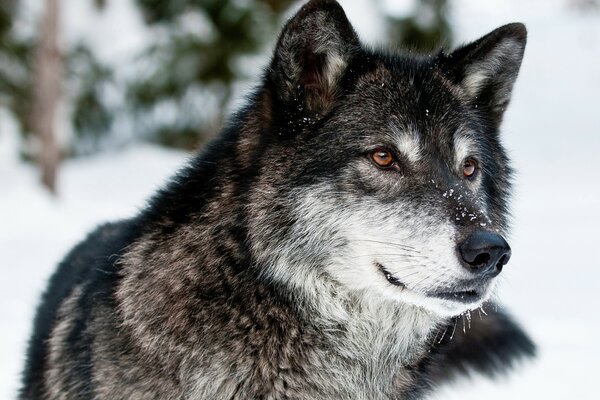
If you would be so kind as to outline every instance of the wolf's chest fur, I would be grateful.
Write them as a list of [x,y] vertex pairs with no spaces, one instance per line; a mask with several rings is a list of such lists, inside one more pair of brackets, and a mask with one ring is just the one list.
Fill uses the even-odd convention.
[[[209,368],[196,371],[194,380],[198,385],[192,392],[197,393],[199,398],[249,398],[256,397],[278,399],[286,398],[303,399],[337,399],[341,398],[364,399],[396,399],[405,395],[419,393],[420,378],[413,368],[427,357],[433,340],[431,315],[403,314],[395,307],[378,304],[378,309],[357,311],[347,315],[347,321],[318,321],[322,318],[314,314],[311,323],[289,331],[277,339],[278,350],[262,355],[250,354],[232,359],[218,358],[208,364]],[[237,371],[233,377],[227,373],[233,370]],[[244,365],[244,359],[248,360],[248,365]]]

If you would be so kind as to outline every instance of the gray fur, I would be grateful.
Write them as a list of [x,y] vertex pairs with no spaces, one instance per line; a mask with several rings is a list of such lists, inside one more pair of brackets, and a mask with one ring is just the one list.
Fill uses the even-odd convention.
[[[391,55],[362,48],[340,6],[333,0],[310,1],[285,27],[261,86],[225,131],[205,152],[197,156],[133,219],[102,226],[71,252],[50,282],[36,319],[21,395],[22,399],[415,399],[459,372],[474,368],[491,375],[512,365],[520,357],[533,354],[533,342],[501,311],[490,311],[484,322],[472,321],[474,336],[447,333],[461,313],[482,306],[492,293],[495,281],[476,281],[482,296],[471,304],[438,299],[436,292],[462,291],[475,280],[457,256],[456,245],[466,234],[482,227],[506,233],[510,169],[498,138],[497,125],[517,73],[524,45],[523,27],[503,28],[456,54],[457,63],[443,54],[432,60]],[[382,145],[398,149],[399,170],[379,170],[368,157],[369,152]],[[465,157],[478,157],[482,171],[475,180],[464,180],[461,170]],[[473,74],[492,67],[496,75],[474,80]],[[513,61],[506,72],[496,65],[499,58]],[[490,101],[474,104],[474,90]],[[510,43],[517,43],[518,51],[512,52]]]

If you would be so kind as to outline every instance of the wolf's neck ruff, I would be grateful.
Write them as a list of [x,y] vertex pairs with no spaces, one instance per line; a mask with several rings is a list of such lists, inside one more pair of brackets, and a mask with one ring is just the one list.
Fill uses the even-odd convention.
[[[335,379],[322,386],[322,390],[342,396],[346,395],[358,398],[387,398],[389,388],[394,387],[397,394],[407,391],[418,379],[405,372],[407,368],[419,364],[425,360],[442,325],[449,323],[449,318],[441,317],[420,307],[384,298],[374,296],[366,290],[351,290],[323,273],[324,266],[289,264],[273,266],[278,271],[296,271],[292,274],[268,275],[284,288],[283,293],[291,299],[295,311],[303,321],[321,334],[321,340],[317,343],[311,343],[303,352],[311,353],[314,358],[327,360],[327,372]],[[346,388],[347,392],[340,391],[340,387]]]
[[333,350],[337,349],[340,355],[353,354],[357,359],[370,360],[373,373],[377,370],[385,374],[386,368],[392,367],[396,368],[413,364],[422,357],[432,342],[432,334],[441,325],[448,322],[449,318],[441,317],[420,307],[383,298],[375,298],[367,291],[349,291],[340,284],[319,277],[305,281],[304,288],[296,288],[304,291],[301,312],[307,318],[328,337]]

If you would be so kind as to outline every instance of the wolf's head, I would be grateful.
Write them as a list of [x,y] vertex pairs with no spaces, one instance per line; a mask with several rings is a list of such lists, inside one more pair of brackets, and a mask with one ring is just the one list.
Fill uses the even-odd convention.
[[434,56],[418,57],[374,51],[362,46],[339,4],[327,0],[309,2],[287,23],[279,39],[259,97],[263,123],[259,142],[260,156],[256,161],[257,178],[250,190],[248,207],[252,251],[267,268],[269,278],[305,288],[318,282],[373,298],[386,298],[424,308],[442,315],[455,315],[477,307],[490,296],[496,277],[510,257],[510,248],[502,236],[506,230],[510,169],[499,138],[499,126],[520,66],[526,41],[526,30],[522,24],[508,24],[449,54],[442,52]]

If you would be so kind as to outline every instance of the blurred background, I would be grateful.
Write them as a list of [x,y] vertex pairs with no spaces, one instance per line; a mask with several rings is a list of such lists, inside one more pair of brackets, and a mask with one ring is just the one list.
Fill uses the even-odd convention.
[[[144,204],[144,200],[215,134],[230,113],[244,103],[244,96],[257,82],[283,22],[304,2],[285,0],[0,0],[0,361],[0,399],[14,398],[35,306],[48,277],[64,254],[99,222],[133,215]],[[518,172],[514,200],[513,255],[499,294],[502,303],[521,321],[541,347],[538,359],[521,365],[517,373],[492,382],[477,375],[442,389],[433,399],[566,399],[596,399],[594,380],[598,373],[600,317],[600,263],[594,252],[600,238],[600,0],[340,0],[363,41],[374,46],[425,52],[474,40],[504,23],[519,21],[528,25],[529,41],[521,71],[503,127],[504,140]]]

